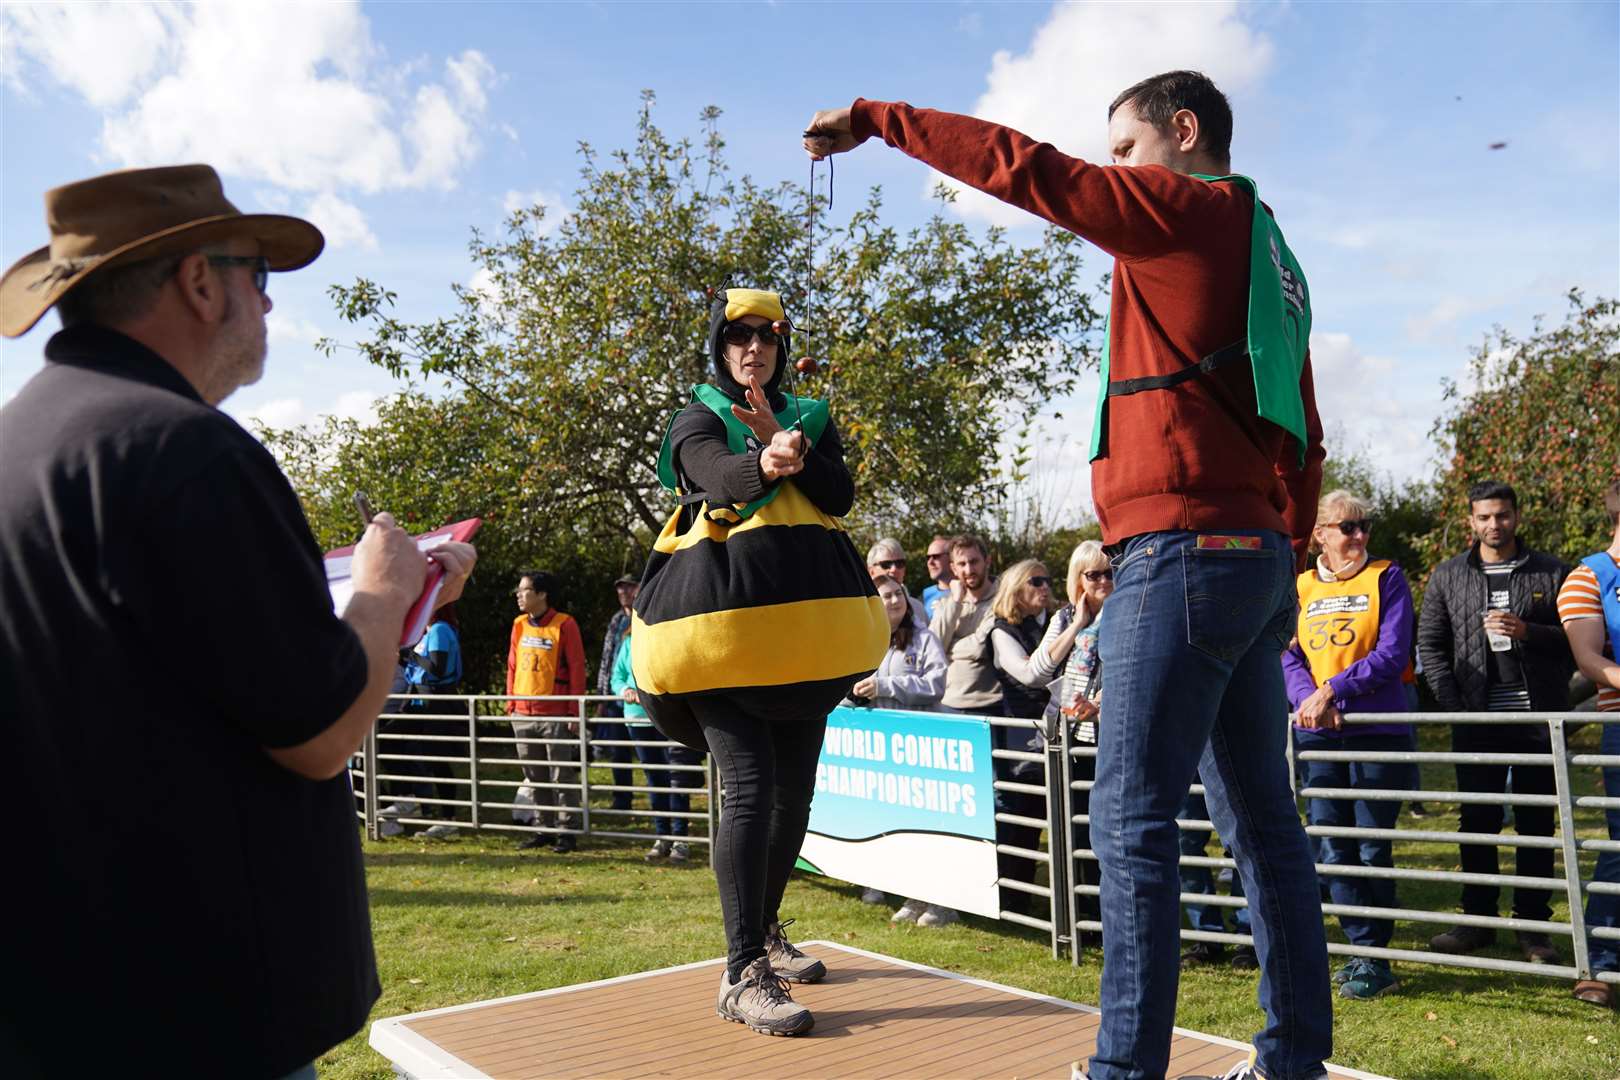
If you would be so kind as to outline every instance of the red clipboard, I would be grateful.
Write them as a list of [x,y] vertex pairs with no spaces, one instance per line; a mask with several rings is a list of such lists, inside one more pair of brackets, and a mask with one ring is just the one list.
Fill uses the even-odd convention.
[[[442,589],[444,572],[438,564],[430,561],[430,569],[422,592],[407,614],[403,625],[400,647],[412,647],[421,639],[438,605],[437,599]],[[334,610],[341,618],[352,596],[353,585],[350,574],[355,545],[350,545],[325,553],[324,561],[329,590],[333,600]],[[475,517],[416,535],[414,539],[419,549],[425,553],[446,542],[463,542],[469,540],[481,527],[481,518]]]

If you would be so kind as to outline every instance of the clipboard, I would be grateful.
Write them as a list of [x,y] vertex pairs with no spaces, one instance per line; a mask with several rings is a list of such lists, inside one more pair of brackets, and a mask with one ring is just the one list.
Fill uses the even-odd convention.
[[[403,624],[400,647],[405,648],[413,647],[423,636],[438,605],[438,597],[443,587],[444,569],[432,561],[423,591],[409,610]],[[333,601],[334,612],[341,618],[353,596],[351,569],[355,545],[348,545],[326,553],[324,559],[328,587]],[[447,542],[463,542],[469,540],[481,526],[481,518],[476,517],[440,527],[413,537],[419,550],[426,553]]]

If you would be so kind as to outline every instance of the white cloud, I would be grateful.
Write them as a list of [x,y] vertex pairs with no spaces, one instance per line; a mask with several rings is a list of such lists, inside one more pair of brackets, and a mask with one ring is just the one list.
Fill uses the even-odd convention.
[[1313,330],[1310,341],[1312,370],[1319,414],[1330,440],[1349,449],[1365,453],[1375,466],[1403,480],[1426,471],[1433,451],[1427,436],[1441,405],[1438,387],[1415,388],[1402,380],[1403,365],[1394,358],[1364,354],[1347,332]]
[[[973,115],[1013,127],[1088,161],[1107,162],[1106,108],[1121,90],[1147,76],[1167,70],[1189,68],[1206,72],[1229,96],[1255,85],[1270,67],[1274,49],[1268,37],[1249,28],[1235,2],[1124,4],[1090,1],[1056,5],[1050,18],[1038,29],[1026,52],[1016,56],[1001,50],[993,58],[987,89],[973,109]],[[960,188],[956,210],[1001,225],[1032,223],[1031,216],[972,189]],[[939,182],[957,185],[937,173],[927,183],[928,192]]]
[[355,420],[365,426],[373,426],[377,421],[377,396],[371,392],[355,390],[342,393],[327,401],[310,405],[301,397],[286,397],[269,400],[239,412],[227,409],[242,424],[252,430],[251,422],[255,421],[269,428],[284,429],[316,423],[324,416],[329,415]]
[[507,190],[503,200],[503,211],[509,216],[519,210],[525,210],[537,205],[544,207],[545,215],[541,222],[540,235],[549,235],[567,218],[569,211],[561,194],[553,191],[535,190],[531,191]]
[[404,189],[450,189],[478,154],[496,70],[481,53],[469,49],[445,60],[437,81],[415,64],[390,66],[357,3],[271,3],[249,0],[240,3],[164,4],[7,5],[0,9],[0,36],[7,40],[4,77],[12,88],[52,79],[104,112],[97,156],[110,168],[205,160],[226,174],[254,182],[264,189],[312,193],[316,205],[329,211],[345,241],[371,247],[375,242],[352,196]]
[[279,309],[274,309],[266,318],[267,341],[272,345],[300,345],[311,348],[316,341],[325,336],[319,327],[312,322],[284,313]]
[[303,214],[322,231],[330,247],[337,249],[352,247],[364,250],[377,250],[378,242],[359,208],[330,192],[323,192],[310,201]]

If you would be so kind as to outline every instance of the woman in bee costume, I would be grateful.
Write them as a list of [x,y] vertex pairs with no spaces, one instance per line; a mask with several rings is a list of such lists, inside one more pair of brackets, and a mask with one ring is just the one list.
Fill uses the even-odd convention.
[[825,966],[794,948],[783,934],[778,908],[804,836],[826,717],[855,681],[876,669],[888,645],[888,622],[861,559],[837,519],[850,510],[855,489],[825,403],[779,391],[790,362],[791,331],[777,294],[736,288],[720,291],[710,310],[708,347],[714,381],[694,388],[693,401],[672,419],[660,454],[660,480],[681,496],[681,505],[656,541],[634,609],[632,662],[641,701],[664,734],[714,755],[726,799],[712,853],[727,937],[728,959],[717,1002],[718,1015],[770,1034],[793,1035],[810,1031],[814,1017],[791,998],[786,981],[813,982],[825,976]]

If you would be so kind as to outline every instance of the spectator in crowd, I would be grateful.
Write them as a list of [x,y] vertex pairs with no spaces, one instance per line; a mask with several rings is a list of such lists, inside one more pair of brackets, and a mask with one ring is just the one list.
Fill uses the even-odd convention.
[[[1249,971],[1259,967],[1257,953],[1252,945],[1235,945],[1229,958],[1220,942],[1193,941],[1182,952],[1180,964],[1183,969],[1218,964],[1224,960],[1234,970]],[[1188,902],[1184,905],[1190,929],[1221,934],[1227,930],[1223,905]],[[1182,892],[1216,896],[1216,877],[1207,866],[1190,864],[1184,858],[1178,870]],[[1179,842],[1181,855],[1185,857],[1205,857],[1212,830],[1205,828],[1181,828]],[[1210,815],[1204,794],[1190,790],[1180,816],[1187,821],[1207,821]],[[1233,931],[1242,934],[1252,933],[1249,909],[1245,906],[1234,908],[1232,912]],[[1228,880],[1231,896],[1244,897],[1241,876],[1223,873],[1222,880]],[[1204,782],[1201,772],[1196,780],[1200,786]],[[1223,847],[1223,852],[1230,858],[1230,848]]]
[[[571,831],[579,826],[581,771],[578,722],[560,718],[578,716],[578,703],[566,701],[507,701],[507,714],[528,719],[512,721],[514,737],[520,740],[516,749],[524,779],[534,792],[537,825],[555,832],[550,848],[561,855],[573,851],[578,843]],[[512,624],[507,662],[506,693],[520,696],[583,695],[586,683],[586,664],[579,627],[574,619],[551,605],[559,590],[555,576],[537,569],[521,573],[514,595],[520,612]],[[537,831],[519,844],[520,849],[535,849],[547,843],[544,834]]]
[[[1002,715],[1033,722],[1043,717],[1050,698],[1048,687],[1056,676],[1038,674],[1031,659],[1039,647],[1052,603],[1051,580],[1043,563],[1028,558],[1011,566],[997,583],[987,644],[991,665],[1002,691]],[[1026,727],[992,727],[993,748],[1045,754],[1045,738],[1039,726],[1032,722]],[[1043,795],[998,789],[995,793],[995,811],[1043,821],[1048,813]],[[1045,787],[1045,762],[994,760],[996,780]],[[998,843],[1031,850],[1038,850],[1041,827],[997,821]],[[1002,878],[1028,883],[1033,882],[1037,864],[1025,857],[998,853],[998,872]],[[1030,894],[1005,886],[1002,891],[1002,908],[1020,914],[1029,914]]]
[[[878,540],[869,550],[867,557],[867,569],[875,585],[880,578],[887,576],[903,584],[906,571],[906,557],[902,546],[897,539],[885,537]],[[928,616],[921,601],[908,595],[908,603],[913,619],[924,626],[928,625]]]
[[610,677],[610,689],[624,701],[623,713],[630,733],[637,742],[636,751],[643,765],[649,786],[660,789],[649,798],[652,810],[661,816],[654,817],[655,841],[645,854],[646,861],[653,862],[666,858],[672,863],[685,863],[689,860],[688,819],[679,815],[690,812],[690,798],[685,792],[698,777],[683,769],[670,769],[671,765],[694,765],[701,760],[697,753],[684,746],[666,746],[662,735],[652,726],[635,685],[632,662],[632,635],[628,627],[616,651]]
[[[1552,556],[1528,549],[1516,536],[1520,522],[1515,491],[1505,483],[1483,480],[1468,491],[1469,524],[1475,539],[1467,551],[1439,564],[1430,577],[1419,622],[1418,645],[1424,675],[1441,709],[1450,712],[1564,711],[1573,664],[1569,643],[1560,627],[1555,600],[1570,568]],[[1551,766],[1457,764],[1457,790],[1473,792],[1553,795],[1556,787]],[[1546,725],[1457,725],[1452,728],[1452,748],[1457,752],[1548,753],[1549,743]],[[1470,953],[1495,941],[1495,930],[1459,925],[1430,939],[1434,950],[1455,954]],[[1500,805],[1462,804],[1459,831],[1494,836],[1502,831],[1504,815]],[[1514,824],[1520,836],[1551,836],[1555,819],[1552,806],[1514,805]],[[1551,919],[1549,890],[1514,888],[1513,916],[1528,920]],[[1475,916],[1497,916],[1499,888],[1494,885],[1468,884],[1462,888],[1462,911]],[[1553,872],[1553,852],[1546,848],[1516,847],[1515,874],[1549,879]],[[1499,864],[1496,844],[1462,844],[1461,862],[1464,873],[1498,874]],[[1544,932],[1516,931],[1520,951],[1533,963],[1556,963],[1557,955]]]
[[[8,840],[6,977],[0,991],[0,1054],[8,1077],[149,1075],[314,1080],[314,1060],[361,1028],[380,993],[353,799],[344,770],[381,711],[395,669],[405,616],[422,591],[430,558],[445,568],[444,601],[458,597],[475,560],[471,546],[451,542],[424,556],[388,513],[376,515],[352,554],[352,598],[337,616],[317,546],[294,491],[269,451],[218,406],[264,372],[270,271],[293,271],[316,259],[325,241],[313,224],[284,215],[239,213],[208,165],[126,170],[56,188],[44,195],[50,242],[12,265],[0,280],[0,335],[18,338],[55,306],[64,327],[45,344],[45,363],[0,410],[0,721],[13,774],[7,792],[38,815]],[[121,783],[86,782],[86,749],[116,764]],[[76,1007],[92,986],[95,1020]]]
[[[1343,713],[1406,713],[1409,709],[1406,675],[1410,668],[1415,618],[1411,590],[1398,563],[1370,557],[1371,503],[1345,490],[1335,490],[1320,499],[1313,539],[1321,556],[1298,580],[1299,611],[1294,642],[1281,658],[1291,706],[1297,711],[1294,736],[1299,751],[1410,752],[1417,749],[1411,724],[1398,722],[1345,726]],[[1411,791],[1419,785],[1414,763],[1315,760],[1306,763],[1306,787]],[[1396,827],[1401,804],[1390,799],[1310,799],[1306,809],[1312,826],[1390,830]],[[1367,1000],[1399,987],[1387,960],[1354,956],[1333,974],[1341,997]],[[1325,836],[1319,839],[1324,865],[1393,867],[1392,841]],[[1333,874],[1326,876],[1334,904],[1387,908],[1397,906],[1394,880]],[[1340,915],[1340,924],[1349,943],[1366,948],[1388,948],[1395,927],[1391,919]]]
[[939,602],[929,626],[946,652],[948,663],[945,691],[940,702],[944,708],[960,712],[1000,714],[1001,687],[986,647],[988,632],[993,620],[990,603],[996,585],[991,577],[988,548],[978,537],[963,535],[951,540],[952,581],[948,585],[948,595]]
[[[614,583],[618,608],[610,618],[604,637],[598,668],[596,692],[603,695],[616,694],[611,685],[615,661],[621,644],[629,631],[632,607],[640,583],[637,578],[622,575]],[[612,784],[616,787],[631,787],[634,783],[634,770],[628,766],[632,759],[632,751],[628,745],[615,746],[598,746],[592,751],[596,759],[612,763]],[[592,741],[629,742],[629,736],[624,723],[614,723],[609,720],[592,725]],[[633,803],[632,792],[615,790],[612,794],[610,808],[617,811],[630,811]],[[598,717],[624,717],[626,712],[623,701],[602,703],[598,708]]]
[[[405,653],[402,671],[405,693],[441,695],[455,693],[463,675],[457,613],[453,602],[437,607],[424,635],[412,651]],[[386,763],[384,771],[440,780],[432,785],[426,779],[397,785],[411,800],[393,803],[379,811],[379,830],[382,836],[398,836],[404,831],[400,819],[423,813],[422,799],[435,797],[441,800],[455,799],[457,788],[448,782],[453,776],[449,765],[441,761],[400,761]],[[454,712],[447,703],[415,698],[392,703],[403,715],[382,725],[383,730],[410,736],[432,735],[455,731],[424,717]],[[390,743],[392,752],[415,757],[446,757],[445,744],[417,738]],[[434,839],[446,839],[457,834],[456,825],[439,821],[419,834]],[[427,812],[433,816],[454,817],[451,807],[428,805]]]
[[[1047,737],[1057,740],[1060,723],[1073,723],[1075,743],[1095,748],[1097,705],[1101,682],[1096,650],[1103,604],[1113,590],[1113,570],[1099,540],[1086,540],[1077,545],[1069,558],[1066,581],[1069,602],[1054,614],[1030,662],[1035,682],[1057,680],[1043,717]],[[1080,859],[1075,867],[1078,884],[1099,885],[1098,865],[1093,857]],[[1095,755],[1073,758],[1072,769],[1074,780],[1092,781],[1095,777]],[[1090,826],[1072,825],[1073,846],[1076,850],[1091,849]],[[1097,897],[1088,895],[1078,898],[1081,917],[1094,920],[1100,916]],[[1074,791],[1071,802],[1077,815],[1090,815],[1090,789]],[[1080,931],[1080,942],[1089,946],[1100,945],[1100,932]]]
[[[1558,595],[1559,614],[1578,669],[1597,686],[1597,710],[1607,714],[1620,712],[1620,612],[1620,478],[1609,483],[1603,500],[1612,535],[1608,549],[1583,558],[1566,579]],[[1615,1004],[1616,986],[1596,979],[1597,974],[1620,972],[1620,942],[1589,935],[1597,928],[1620,929],[1620,896],[1590,892],[1585,912],[1591,977],[1576,982],[1574,997],[1594,1005],[1609,1006]],[[1620,852],[1607,851],[1599,853],[1592,881],[1620,886]],[[1603,723],[1599,752],[1607,756],[1620,756],[1620,722]],[[1606,766],[1602,771],[1605,797],[1620,800],[1620,767]],[[1608,839],[1620,842],[1620,809],[1605,809]]]
[[[846,703],[883,708],[930,710],[936,709],[944,689],[947,665],[943,648],[933,632],[913,618],[912,601],[897,578],[883,575],[873,579],[891,626],[890,646],[876,672],[856,682]],[[896,922],[913,921],[924,927],[942,925],[957,920],[954,910],[907,898],[891,919]],[[866,888],[860,897],[866,903],[884,903],[886,896],[880,889]]]
[[953,578],[951,566],[951,538],[937,534],[930,541],[926,555],[926,567],[931,582],[923,590],[921,596],[927,621],[933,619],[939,600],[948,595],[950,582]]

